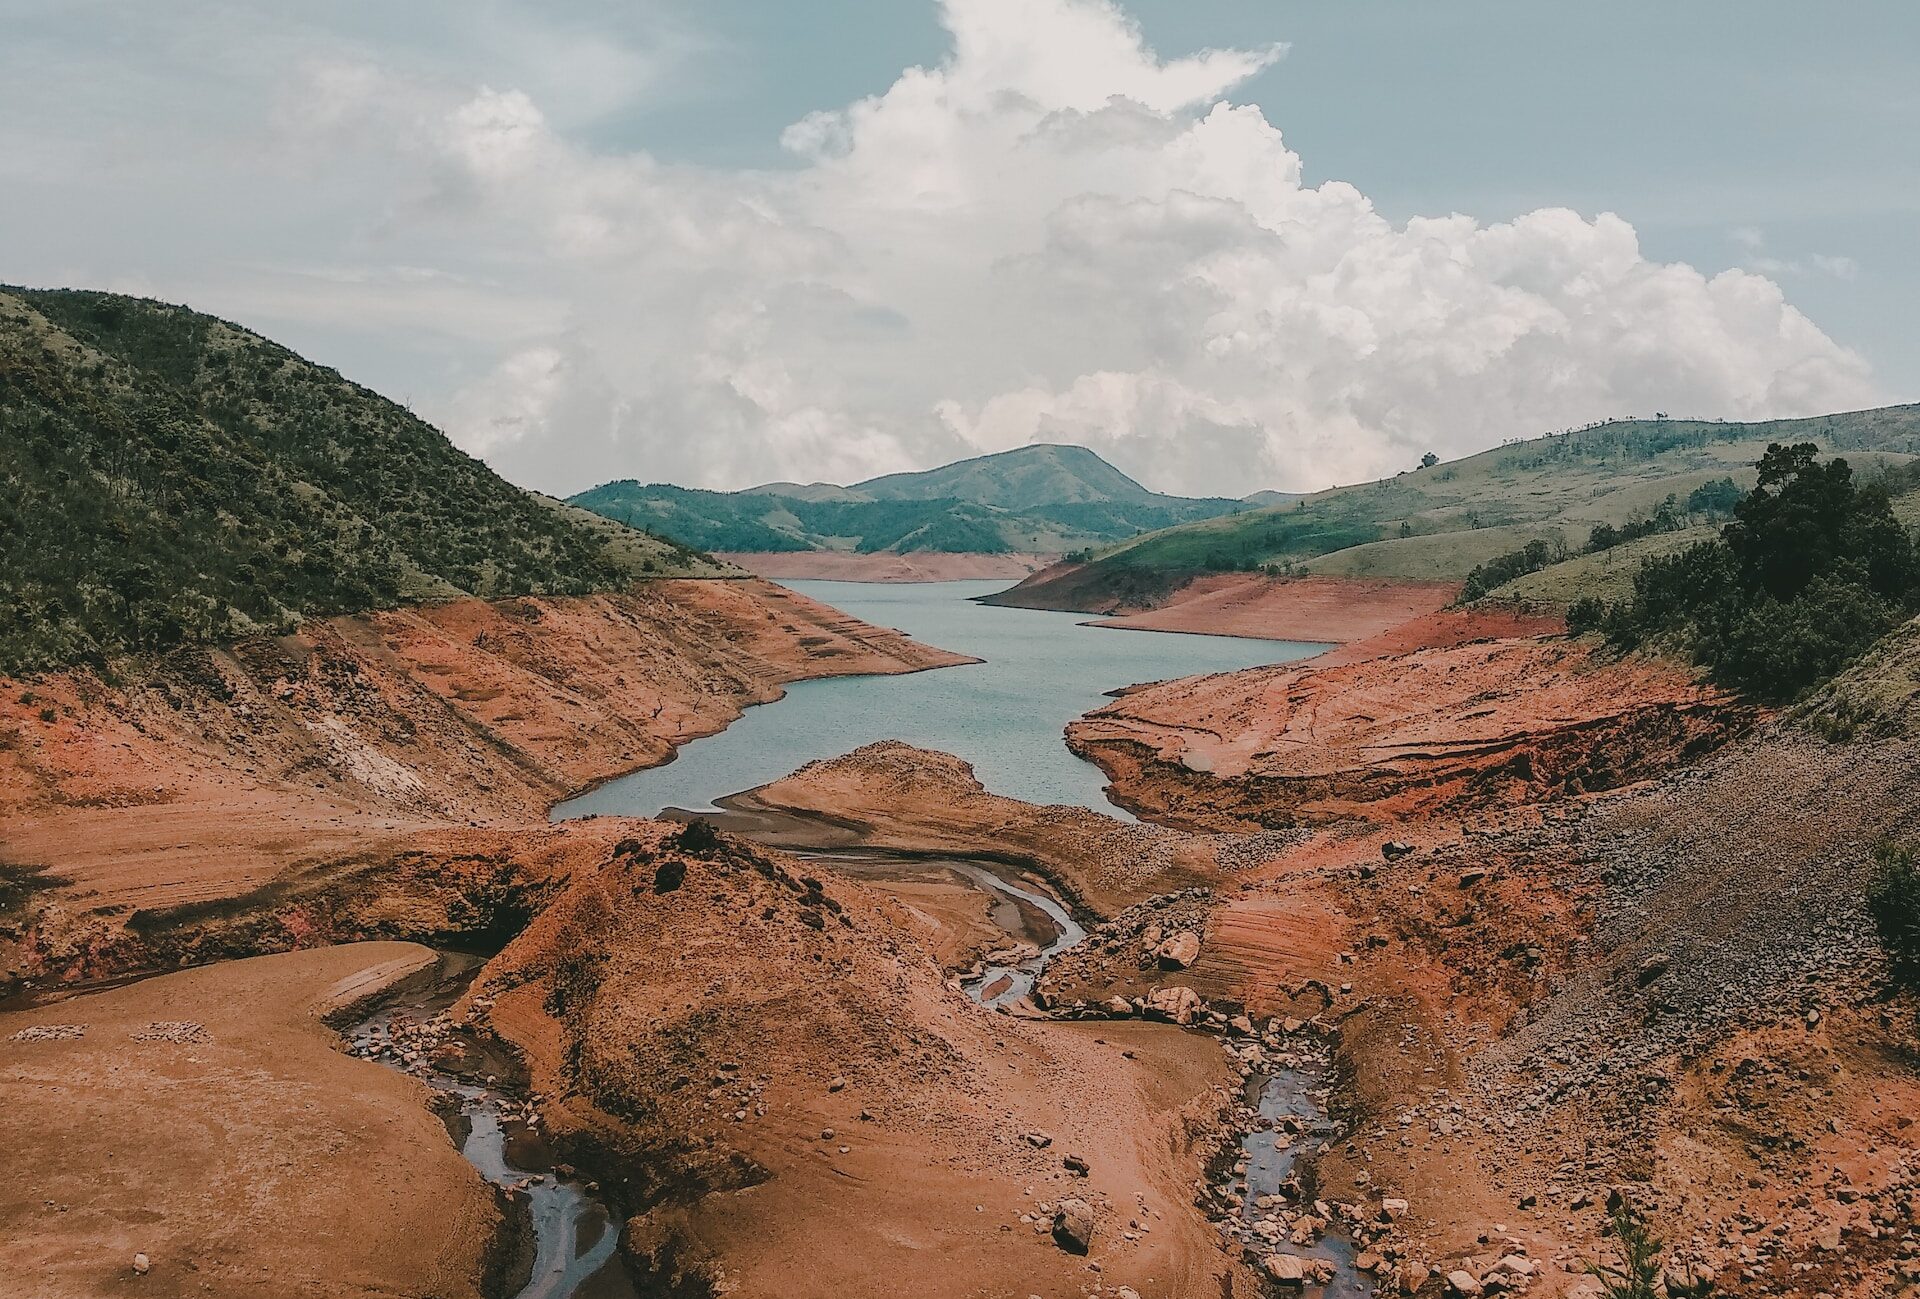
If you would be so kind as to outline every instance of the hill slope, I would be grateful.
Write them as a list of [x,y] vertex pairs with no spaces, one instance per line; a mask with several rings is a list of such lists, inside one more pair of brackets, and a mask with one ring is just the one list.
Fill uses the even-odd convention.
[[771,483],[737,492],[713,492],[626,480],[605,484],[571,498],[574,504],[703,550],[741,552],[845,551],[861,553],[962,552],[1001,554],[1016,552],[1056,553],[1101,545],[1179,523],[1222,515],[1244,507],[1233,500],[1183,498],[1152,493],[1084,447],[1037,445],[970,459],[929,471],[884,476],[853,485]]
[[852,489],[876,500],[959,500],[1011,510],[1024,510],[1056,505],[1097,502],[1163,505],[1181,500],[1151,492],[1088,449],[1075,445],[1038,444],[965,460],[931,470],[882,476],[856,484]]
[[1522,442],[1379,481],[1336,488],[1273,507],[1185,524],[1113,546],[1088,562],[1036,575],[995,602],[1095,611],[1152,606],[1198,574],[1271,568],[1331,576],[1462,581],[1475,566],[1537,539],[1580,547],[1594,526],[1649,518],[1671,494],[1683,507],[1693,490],[1729,477],[1742,491],[1753,483],[1753,466],[1769,442],[1809,441],[1853,459],[1859,469],[1905,462],[1920,453],[1920,404],[1802,419],[1745,424],[1678,420],[1620,421]]
[[723,572],[701,556],[516,489],[404,409],[247,330],[181,307],[101,292],[0,289],[0,534],[8,538],[0,578],[0,671],[33,670],[119,652],[287,628],[304,615],[359,611],[421,598],[580,593],[621,585],[638,576]]

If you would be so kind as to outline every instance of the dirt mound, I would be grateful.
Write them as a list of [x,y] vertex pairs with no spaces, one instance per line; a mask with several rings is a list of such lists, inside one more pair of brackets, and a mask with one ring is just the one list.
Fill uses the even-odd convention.
[[1125,614],[1094,624],[1109,628],[1197,633],[1310,642],[1343,643],[1363,639],[1443,609],[1459,592],[1458,582],[1417,582],[1321,577],[1278,578],[1249,574],[1217,574],[1196,577],[1145,612]]
[[[1061,1251],[1048,1236],[1052,1203],[1070,1193],[1097,1205],[1092,1257],[1108,1281],[1171,1294],[1223,1293],[1228,1263],[1184,1204],[1199,1158],[1196,1143],[1221,1102],[1219,1051],[1207,1040],[1142,1026],[1099,1042],[1081,1026],[1030,1024],[986,1011],[946,985],[905,907],[843,880],[808,877],[804,863],[723,835],[713,846],[691,846],[676,828],[644,823],[595,870],[584,871],[486,970],[463,1006],[524,1053],[553,1134],[572,1161],[594,1171],[631,1220],[622,1242],[639,1276],[674,1293],[856,1295],[1060,1292],[1080,1285],[1089,1260]],[[1069,1152],[1091,1165],[1085,1177],[1062,1165]]]
[[1071,748],[1101,765],[1128,807],[1179,824],[1221,829],[1277,827],[1360,816],[1378,820],[1521,803],[1626,784],[1710,750],[1747,724],[1752,711],[1669,667],[1647,661],[1601,662],[1581,643],[1495,639],[1329,666],[1293,664],[1173,681],[1137,690],[1075,722],[1067,729]]
[[1096,914],[1108,914],[1150,895],[1218,881],[1226,868],[1220,852],[1257,850],[1257,846],[1148,824],[1124,822],[1081,806],[1038,806],[987,792],[964,759],[884,740],[836,758],[812,762],[791,775],[728,801],[730,806],[801,814],[851,831],[853,844],[918,853],[958,853],[1015,862],[1048,877],[1073,901]]

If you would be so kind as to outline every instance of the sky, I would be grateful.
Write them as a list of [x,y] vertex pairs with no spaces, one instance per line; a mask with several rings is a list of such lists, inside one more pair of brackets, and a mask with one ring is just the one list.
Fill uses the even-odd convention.
[[287,3],[0,0],[0,282],[107,288],[181,301],[254,328],[411,407],[517,483],[564,494],[616,477],[726,488],[779,479],[847,481],[1040,441],[1082,442],[1160,490],[1227,495],[1324,487],[1611,415],[1771,418],[1920,399],[1920,78],[1920,6],[1881,0],[1818,7],[1772,0],[1625,0],[1599,7],[1484,0],[1131,0],[651,0],[551,5],[495,0]]

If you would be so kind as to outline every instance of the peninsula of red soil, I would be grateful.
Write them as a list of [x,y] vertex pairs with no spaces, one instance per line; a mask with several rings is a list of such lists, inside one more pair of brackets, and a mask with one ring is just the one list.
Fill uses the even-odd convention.
[[904,554],[827,551],[802,551],[794,552],[731,552],[719,557],[759,576],[776,580],[825,580],[859,582],[918,583],[985,579],[1017,581],[1050,565],[1058,556],[1022,553],[979,553],[913,552]]
[[[599,869],[582,871],[487,968],[464,1008],[522,1051],[561,1147],[578,1147],[630,1218],[625,1245],[645,1292],[880,1296],[1075,1293],[1095,1279],[1157,1295],[1252,1294],[1187,1201],[1224,1097],[1222,1056],[1212,1041],[1161,1025],[1094,1026],[1033,1023],[986,1012],[949,984],[921,937],[924,919],[897,900],[734,838],[692,850],[657,822],[636,830]],[[1071,1195],[1094,1206],[1094,1236],[1086,1256],[1061,1250],[1049,1236],[1054,1204]]]
[[1220,574],[1196,577],[1149,611],[1120,614],[1089,625],[1119,629],[1180,632],[1308,642],[1344,643],[1370,637],[1446,607],[1459,594],[1458,582],[1415,582],[1323,577],[1276,578],[1245,574]]
[[1123,805],[1161,819],[1215,829],[1278,827],[1353,816],[1443,815],[1471,807],[1499,807],[1631,783],[1711,750],[1752,721],[1752,711],[1667,664],[1649,660],[1598,663],[1583,643],[1537,639],[1468,640],[1441,635],[1435,647],[1326,665],[1310,661],[1161,683],[1132,691],[1068,727],[1069,745],[1106,770]]

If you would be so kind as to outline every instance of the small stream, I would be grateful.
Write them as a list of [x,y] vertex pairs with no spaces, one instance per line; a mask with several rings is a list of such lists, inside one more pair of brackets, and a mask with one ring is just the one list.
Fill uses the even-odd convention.
[[631,1299],[636,1295],[616,1257],[621,1224],[585,1182],[556,1172],[535,1112],[496,1082],[510,1066],[446,1031],[442,1016],[480,967],[474,959],[445,954],[434,987],[389,1002],[345,1032],[349,1052],[421,1079],[448,1099],[442,1113],[462,1154],[489,1182],[525,1199],[534,1233],[535,1253],[529,1281],[514,1293],[516,1299]]
[[[1245,1166],[1239,1186],[1239,1221],[1234,1228],[1234,1237],[1246,1245],[1263,1239],[1254,1227],[1270,1205],[1296,1203],[1290,1192],[1302,1153],[1335,1139],[1339,1131],[1325,1111],[1329,1088],[1320,1068],[1297,1063],[1254,1073],[1246,1081],[1244,1098],[1267,1124],[1242,1136],[1239,1146]],[[1260,1247],[1326,1261],[1335,1269],[1332,1280],[1314,1290],[1325,1299],[1365,1299],[1375,1293],[1375,1284],[1355,1267],[1353,1246],[1347,1238],[1331,1228],[1309,1243],[1294,1246],[1283,1236]]]

